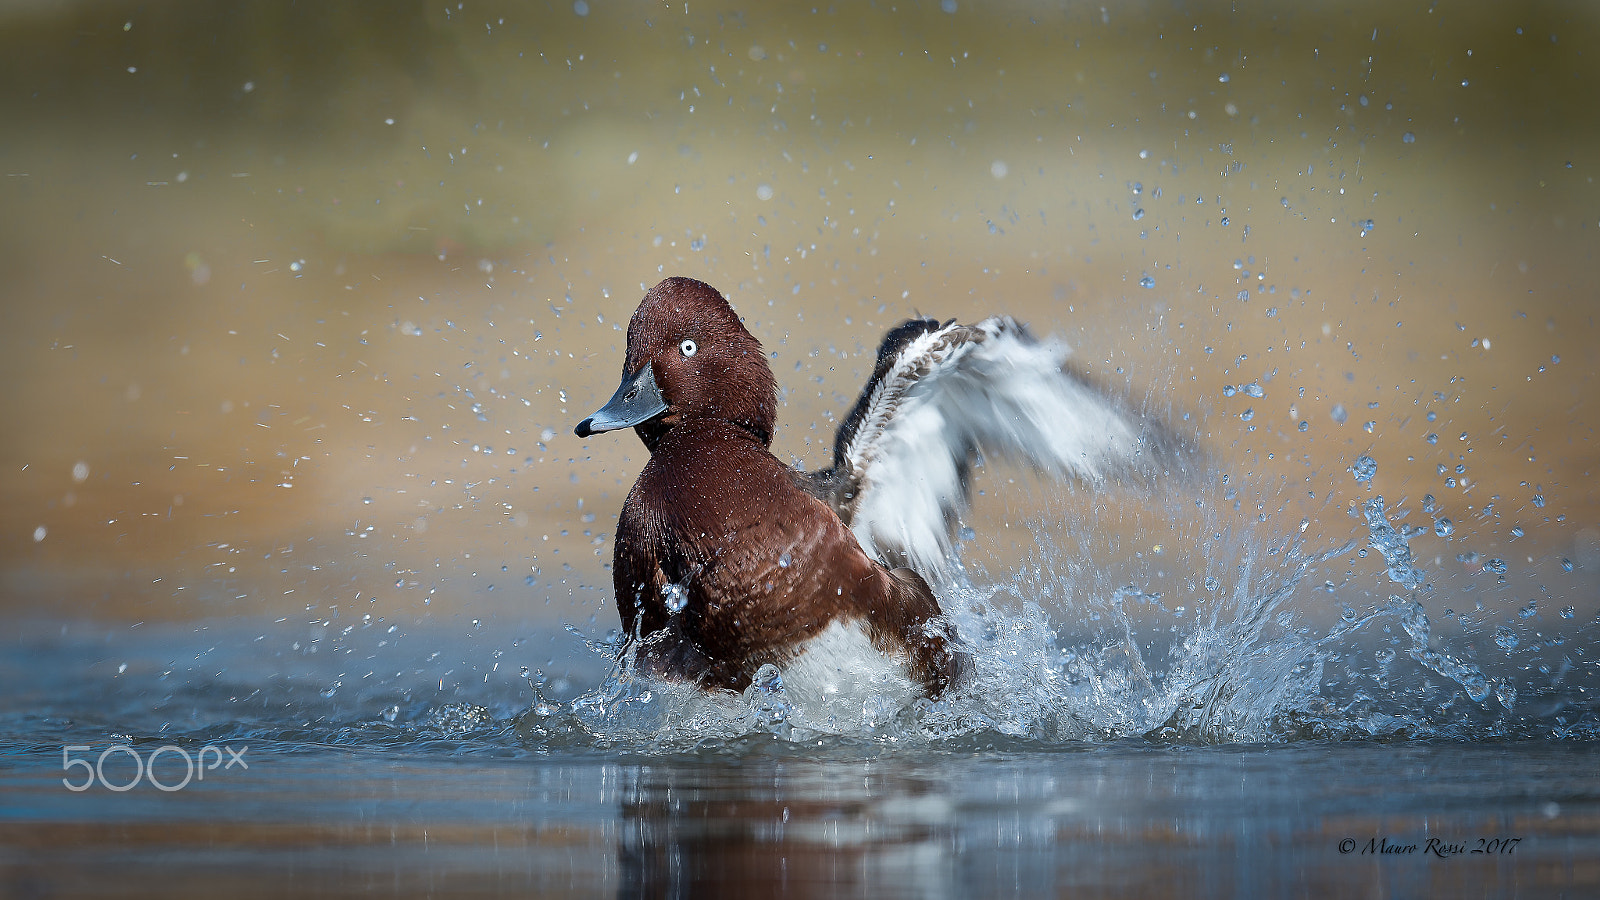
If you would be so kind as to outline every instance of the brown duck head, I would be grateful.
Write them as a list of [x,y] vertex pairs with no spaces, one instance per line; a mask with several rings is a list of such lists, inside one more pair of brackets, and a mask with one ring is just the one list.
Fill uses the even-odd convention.
[[766,447],[770,442],[775,423],[776,383],[759,342],[748,332],[724,297],[712,286],[689,278],[673,277],[660,282],[645,295],[629,323],[626,355],[620,387],[598,412],[578,424],[574,432],[580,437],[632,426],[652,451],[669,430],[697,419],[723,420],[741,427]]

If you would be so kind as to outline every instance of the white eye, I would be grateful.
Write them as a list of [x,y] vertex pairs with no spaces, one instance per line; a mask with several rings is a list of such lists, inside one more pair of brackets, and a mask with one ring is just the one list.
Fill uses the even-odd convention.
[[685,357],[691,357],[695,355],[698,349],[696,344],[693,340],[687,339],[680,344],[680,352]]

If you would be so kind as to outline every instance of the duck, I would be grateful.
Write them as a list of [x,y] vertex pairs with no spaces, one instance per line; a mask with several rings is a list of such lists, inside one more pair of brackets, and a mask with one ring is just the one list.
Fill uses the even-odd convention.
[[831,465],[811,472],[791,467],[771,453],[779,389],[761,344],[717,288],[687,277],[668,277],[647,291],[630,320],[620,386],[604,405],[574,428],[580,439],[632,427],[650,453],[617,518],[612,569],[616,604],[625,637],[622,652],[642,674],[711,691],[744,692],[772,666],[784,684],[816,683],[824,695],[853,679],[889,696],[938,698],[970,679],[974,666],[935,590],[958,579],[957,528],[970,500],[972,472],[980,457],[1016,460],[1046,475],[1096,483],[1119,474],[1152,473],[1175,463],[1178,441],[1155,418],[1142,415],[1068,368],[1065,344],[1035,338],[1023,324],[998,315],[969,326],[917,316],[892,327],[880,341],[871,377],[837,429]]

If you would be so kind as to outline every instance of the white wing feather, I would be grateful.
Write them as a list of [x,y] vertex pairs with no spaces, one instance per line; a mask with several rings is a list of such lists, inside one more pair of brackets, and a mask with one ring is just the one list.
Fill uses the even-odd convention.
[[905,346],[870,396],[858,426],[842,453],[854,489],[848,521],[864,550],[889,564],[907,565],[927,577],[942,578],[953,558],[952,528],[967,502],[967,480],[974,452],[1027,464],[1048,475],[1097,481],[1111,474],[1145,468],[1146,430],[1137,416],[1063,368],[1070,350],[1057,340],[1034,340],[1022,326],[1007,317],[993,317],[973,326],[947,325],[919,336]]

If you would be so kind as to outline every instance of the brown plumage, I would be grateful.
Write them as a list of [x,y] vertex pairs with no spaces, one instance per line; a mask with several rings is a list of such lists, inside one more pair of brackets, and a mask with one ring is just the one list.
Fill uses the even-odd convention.
[[622,385],[610,403],[576,428],[579,437],[632,425],[652,454],[623,505],[615,541],[613,573],[620,616],[642,667],[656,675],[741,691],[764,663],[784,664],[833,622],[859,622],[879,652],[904,659],[910,675],[932,695],[948,688],[966,662],[952,646],[955,637],[926,581],[909,569],[888,569],[867,555],[833,508],[804,489],[802,476],[769,453],[776,411],[776,383],[760,346],[714,287],[686,278],[668,278],[647,293],[630,322]]

